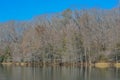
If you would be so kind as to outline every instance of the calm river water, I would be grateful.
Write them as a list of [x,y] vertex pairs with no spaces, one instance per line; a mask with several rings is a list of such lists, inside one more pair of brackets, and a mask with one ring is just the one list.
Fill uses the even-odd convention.
[[75,67],[26,67],[10,66],[4,66],[0,65],[0,80],[120,80],[120,69],[112,68],[102,69],[95,68]]

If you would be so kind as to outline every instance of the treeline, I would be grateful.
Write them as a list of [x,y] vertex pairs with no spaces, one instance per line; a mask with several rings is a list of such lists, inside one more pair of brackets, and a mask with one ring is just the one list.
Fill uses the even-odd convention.
[[57,13],[55,14],[38,16],[33,19],[34,20],[23,22],[11,21],[4,23],[0,23],[0,61],[3,62],[78,62],[85,63],[83,62],[91,63],[103,61],[118,62],[120,61],[120,9],[119,7],[108,10],[97,9],[81,10],[75,10],[73,11],[69,9],[66,10],[61,13]]

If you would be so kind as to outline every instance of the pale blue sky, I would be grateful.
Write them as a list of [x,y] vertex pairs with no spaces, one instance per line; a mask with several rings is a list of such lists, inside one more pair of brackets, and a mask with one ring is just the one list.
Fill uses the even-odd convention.
[[32,17],[43,14],[47,14],[56,12],[60,12],[68,8],[72,8],[72,9],[76,8],[78,9],[87,8],[91,8],[96,7],[106,9],[110,9],[114,7],[118,4],[118,0],[0,0],[0,22],[3,22],[11,20],[28,20],[32,19]]

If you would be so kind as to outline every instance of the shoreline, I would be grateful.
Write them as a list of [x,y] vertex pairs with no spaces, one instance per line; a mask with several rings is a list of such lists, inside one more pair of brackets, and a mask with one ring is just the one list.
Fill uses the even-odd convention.
[[77,62],[79,63],[68,63],[70,62],[64,63],[55,63],[57,64],[52,63],[48,63],[36,62],[35,63],[31,62],[2,62],[4,63],[0,63],[2,65],[6,65],[10,66],[8,65],[21,66],[76,66],[80,67],[81,66],[87,67],[91,66],[89,67],[103,68],[107,68],[111,67],[120,68],[120,62],[118,63],[102,62],[92,63],[91,64],[87,63],[82,63],[84,64]]

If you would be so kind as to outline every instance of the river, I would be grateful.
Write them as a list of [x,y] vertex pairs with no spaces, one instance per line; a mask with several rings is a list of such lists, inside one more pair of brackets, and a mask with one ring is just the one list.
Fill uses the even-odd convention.
[[85,68],[87,67],[69,67],[71,66],[67,67],[63,66],[62,67],[58,66],[54,67],[29,67],[13,66],[6,66],[0,65],[0,80],[120,80],[120,69],[116,68],[108,68],[102,69],[91,67]]

